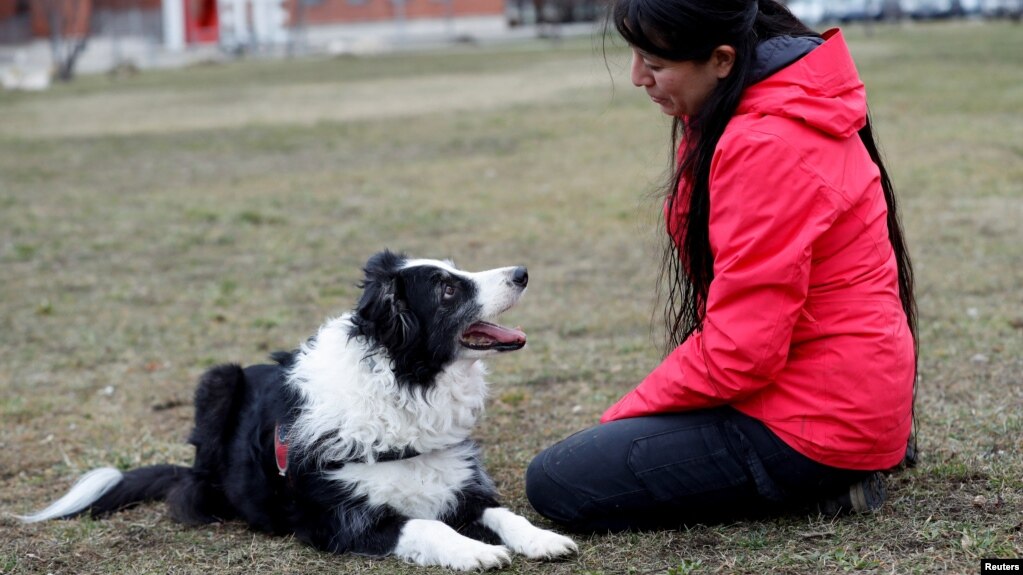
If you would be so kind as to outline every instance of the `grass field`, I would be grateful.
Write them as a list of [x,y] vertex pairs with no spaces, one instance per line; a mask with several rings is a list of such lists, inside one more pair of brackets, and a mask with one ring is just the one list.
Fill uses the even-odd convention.
[[[508,506],[536,520],[523,495],[523,469],[539,449],[587,425],[657,364],[662,339],[656,327],[657,202],[651,196],[667,163],[667,121],[628,83],[625,53],[612,51],[606,63],[588,38],[553,46],[534,44],[411,55],[203,66],[118,80],[93,76],[39,95],[0,93],[0,526],[0,574],[53,573],[439,573],[395,561],[321,555],[290,539],[264,537],[237,523],[186,529],[171,522],[161,505],[144,506],[101,521],[81,520],[22,526],[9,516],[39,507],[63,491],[76,475],[95,466],[187,462],[193,381],[204,368],[222,361],[259,362],[272,350],[296,346],[327,316],[352,307],[361,263],[383,246],[426,257],[449,257],[469,269],[528,264],[532,289],[506,319],[529,332],[528,349],[492,362],[492,398],[477,437]],[[1023,29],[1007,24],[940,24],[847,31],[868,91],[876,124],[901,200],[917,270],[922,342],[919,398],[921,466],[889,479],[890,504],[874,516],[839,518],[796,516],[649,534],[579,537],[580,556],[556,565],[516,559],[509,573],[978,573],[981,557],[1020,557],[1023,546]]]

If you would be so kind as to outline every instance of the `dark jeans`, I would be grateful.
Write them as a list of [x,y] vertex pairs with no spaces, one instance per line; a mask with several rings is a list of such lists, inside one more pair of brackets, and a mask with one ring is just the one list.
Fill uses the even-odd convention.
[[729,407],[620,420],[581,431],[541,452],[531,463],[526,474],[526,493],[532,505],[542,515],[574,531],[593,532],[671,528],[685,524],[706,523],[806,509],[816,501],[840,495],[870,472],[837,469],[814,462],[785,444],[758,421]]

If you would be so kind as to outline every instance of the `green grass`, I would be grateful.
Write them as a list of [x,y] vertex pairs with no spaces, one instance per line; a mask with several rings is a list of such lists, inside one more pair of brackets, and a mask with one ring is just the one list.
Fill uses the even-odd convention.
[[[531,292],[507,319],[529,333],[529,348],[491,363],[493,394],[477,436],[507,504],[537,521],[523,495],[522,474],[531,457],[545,446],[588,424],[659,361],[660,336],[656,328],[657,202],[651,197],[667,160],[667,121],[628,83],[625,52],[609,53],[608,69],[591,39],[551,46],[535,44],[386,57],[247,62],[145,73],[123,81],[91,76],[43,94],[0,93],[0,474],[0,573],[440,573],[387,560],[326,556],[287,538],[265,538],[235,523],[195,529],[172,523],[161,505],[144,506],[109,518],[22,526],[4,514],[39,508],[88,468],[189,461],[190,398],[197,374],[214,362],[260,362],[269,351],[299,344],[325,317],[353,306],[361,263],[383,246],[427,257],[450,257],[470,270],[522,263],[530,267]],[[797,516],[657,533],[581,537],[579,557],[555,565],[516,559],[509,573],[974,573],[982,556],[1020,556],[1023,544],[1023,153],[1023,37],[1017,25],[993,24],[920,25],[847,30],[901,202],[917,270],[921,322],[920,467],[891,478],[889,504],[875,516],[837,519]]]

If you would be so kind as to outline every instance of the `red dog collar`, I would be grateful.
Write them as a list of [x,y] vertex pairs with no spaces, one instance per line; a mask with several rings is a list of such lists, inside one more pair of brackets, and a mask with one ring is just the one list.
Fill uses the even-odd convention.
[[[324,465],[324,469],[336,469],[342,467],[346,463],[367,463],[374,462],[381,463],[408,459],[420,456],[420,452],[406,445],[404,448],[375,453],[372,457],[334,461]],[[288,439],[289,425],[279,422],[275,425],[274,434],[274,448],[276,464],[279,475],[283,477],[287,475],[289,446]]]

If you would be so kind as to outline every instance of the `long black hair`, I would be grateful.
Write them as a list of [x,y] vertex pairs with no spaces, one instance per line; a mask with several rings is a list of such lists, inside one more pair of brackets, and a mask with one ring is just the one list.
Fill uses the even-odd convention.
[[[744,90],[754,81],[751,73],[758,43],[777,36],[820,37],[776,0],[613,0],[608,13],[608,21],[629,45],[665,60],[706,62],[717,46],[726,45],[735,48],[735,60],[730,74],[720,81],[697,113],[685,119],[674,118],[670,145],[671,171],[663,189],[667,218],[661,266],[663,297],[665,305],[666,352],[679,345],[694,332],[702,328],[708,291],[714,275],[709,236],[709,174],[715,147],[738,106]],[[858,135],[879,171],[887,208],[887,227],[897,264],[901,303],[916,345],[917,322],[912,265],[899,218],[894,188],[879,152],[869,116]],[[688,215],[681,229],[675,230],[671,223],[677,202],[687,202]]]

